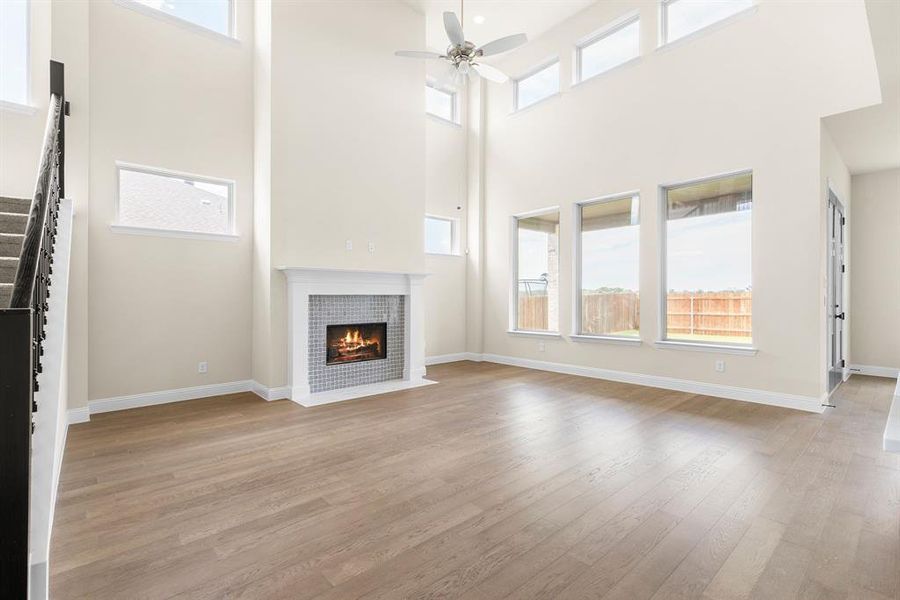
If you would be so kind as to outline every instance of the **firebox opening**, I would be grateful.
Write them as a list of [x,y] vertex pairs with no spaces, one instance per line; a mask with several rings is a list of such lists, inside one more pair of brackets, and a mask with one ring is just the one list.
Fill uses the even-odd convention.
[[369,323],[328,325],[326,329],[326,365],[341,364],[363,361],[385,359],[387,342],[387,322],[380,323]]

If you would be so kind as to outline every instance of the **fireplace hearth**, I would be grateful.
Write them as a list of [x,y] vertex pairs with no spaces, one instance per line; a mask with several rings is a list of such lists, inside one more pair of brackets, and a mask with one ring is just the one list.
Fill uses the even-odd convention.
[[326,365],[346,364],[365,361],[385,359],[387,346],[387,322],[365,323],[328,325],[326,329]]

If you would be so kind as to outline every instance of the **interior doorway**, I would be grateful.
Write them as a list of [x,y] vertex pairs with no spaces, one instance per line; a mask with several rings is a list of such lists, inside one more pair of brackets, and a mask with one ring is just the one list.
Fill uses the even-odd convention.
[[828,369],[828,383],[829,393],[833,392],[843,380],[846,367],[844,349],[846,315],[844,295],[846,271],[845,256],[845,232],[846,222],[844,206],[835,194],[829,188],[828,207],[828,256],[827,309],[826,314],[828,330],[828,348],[829,352]]

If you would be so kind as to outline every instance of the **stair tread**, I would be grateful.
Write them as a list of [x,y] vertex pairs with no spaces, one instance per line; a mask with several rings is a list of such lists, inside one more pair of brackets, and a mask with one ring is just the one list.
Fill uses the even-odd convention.
[[0,197],[0,212],[9,212],[13,214],[26,214],[30,211],[31,203],[30,199],[7,197]]

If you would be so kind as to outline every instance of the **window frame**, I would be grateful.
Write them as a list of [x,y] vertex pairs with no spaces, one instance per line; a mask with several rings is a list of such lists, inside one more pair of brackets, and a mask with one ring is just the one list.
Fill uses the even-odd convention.
[[26,50],[25,55],[25,103],[21,103],[5,99],[0,96],[0,108],[6,111],[28,115],[35,115],[37,112],[37,108],[33,103],[32,84],[33,80],[32,67],[32,27],[33,23],[32,0],[24,0],[26,8],[25,41]]
[[[574,229],[573,242],[573,283],[574,293],[572,301],[572,332],[569,337],[574,341],[589,341],[619,343],[627,345],[642,345],[640,326],[638,336],[602,335],[584,333],[582,329],[582,295],[583,291],[581,279],[582,271],[582,209],[586,206],[611,202],[627,199],[638,200],[638,210],[641,211],[640,196],[640,191],[636,189],[628,191],[588,199],[576,202],[573,206]],[[641,258],[640,248],[642,219],[638,220],[638,277],[640,278],[641,270],[640,266]]]
[[[575,86],[610,72],[631,63],[641,57],[640,14],[639,10],[633,10],[612,21],[600,29],[576,41],[573,61],[574,73],[573,80]],[[623,62],[587,77],[583,77],[583,59],[582,54],[585,49],[628,26],[636,22],[639,24],[638,29],[638,50],[636,55]]]
[[[668,338],[667,327],[667,263],[668,241],[667,237],[668,213],[667,190],[749,174],[751,178],[751,199],[755,186],[752,180],[754,171],[751,167],[736,170],[690,179],[666,183],[658,185],[658,258],[658,325],[657,338],[653,346],[662,349],[679,349],[697,351],[709,351],[721,353],[755,355],[758,351],[754,334],[754,328],[751,320],[751,334],[749,343],[708,342],[681,340]],[[753,289],[754,276],[753,269],[753,239],[755,212],[751,208],[751,245],[750,249],[751,265],[751,289]]]
[[[510,269],[509,292],[509,319],[507,333],[511,334],[529,336],[557,338],[561,338],[561,323],[557,321],[557,330],[553,331],[531,330],[518,329],[518,289],[519,281],[518,272],[519,268],[518,261],[518,221],[523,219],[556,213],[558,218],[558,225],[561,234],[562,223],[560,206],[557,205],[515,214],[510,217]],[[558,273],[562,274],[559,268],[561,261],[559,255],[561,248],[561,243],[557,252]],[[556,294],[560,295],[561,289],[559,287]]]
[[[236,240],[240,237],[236,230],[235,207],[235,190],[236,182],[232,180],[171,170],[121,161],[116,161],[116,186],[114,219],[110,226],[114,232],[161,237],[169,237],[211,240]],[[120,223],[121,192],[121,174],[123,170],[171,178],[186,179],[197,182],[228,186],[228,233],[202,232],[164,228],[149,227]]]
[[668,40],[668,15],[667,8],[681,0],[659,0],[658,25],[658,49],[676,44],[730,23],[731,21],[756,10],[757,6],[757,0],[752,0],[750,5],[731,14],[723,18],[713,22],[674,40]]
[[512,80],[513,94],[512,100],[513,104],[513,114],[527,110],[561,94],[561,69],[557,82],[557,90],[553,93],[534,102],[524,107],[519,107],[519,87],[522,82],[557,64],[561,65],[559,56],[553,56],[541,62],[536,66],[530,69],[523,74],[517,77]]
[[452,118],[449,120],[442,116],[428,111],[426,101],[425,105],[425,114],[430,117],[435,119],[442,123],[460,127],[460,118],[459,95],[457,91],[449,88],[439,86],[437,82],[431,78],[427,78],[425,84],[425,86],[441,93],[449,95],[451,99],[451,112]]
[[[451,249],[450,253],[432,252],[425,251],[426,256],[460,256],[460,236],[459,232],[460,226],[460,218],[442,216],[430,213],[426,213],[422,223],[424,228],[425,222],[429,219],[444,221],[449,222],[451,227]],[[427,243],[422,245],[427,248]]]
[[228,33],[223,33],[170,13],[152,7],[135,0],[113,0],[113,3],[158,20],[181,27],[190,31],[232,43],[239,44],[236,28],[236,0],[227,0],[229,4],[228,17]]

